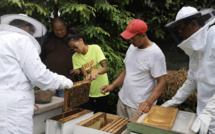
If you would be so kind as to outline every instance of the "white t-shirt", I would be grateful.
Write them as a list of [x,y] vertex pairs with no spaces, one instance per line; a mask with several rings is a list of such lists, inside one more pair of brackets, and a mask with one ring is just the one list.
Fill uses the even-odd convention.
[[119,96],[123,103],[128,106],[137,109],[139,108],[140,103],[146,101],[148,97],[149,97],[153,90],[156,85],[156,78],[166,74],[166,66],[165,57],[163,53],[159,47],[154,43],[149,47],[145,49],[140,49],[136,47],[134,47],[132,43],[127,51],[124,61],[126,68],[126,73],[123,85],[119,93]]

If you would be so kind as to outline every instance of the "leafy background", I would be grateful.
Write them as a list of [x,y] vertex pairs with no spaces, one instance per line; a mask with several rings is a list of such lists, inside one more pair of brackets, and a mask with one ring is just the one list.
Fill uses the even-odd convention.
[[[14,13],[22,13],[32,17],[42,22],[51,33],[50,15],[53,11],[55,16],[58,16],[58,10],[60,10],[62,17],[66,20],[68,27],[75,26],[85,35],[89,44],[94,43],[100,45],[106,56],[109,69],[108,75],[110,83],[115,79],[124,68],[123,60],[129,44],[120,37],[120,33],[125,29],[127,25],[132,19],[136,18],[144,20],[147,24],[149,28],[147,34],[151,40],[158,44],[163,51],[166,57],[167,65],[167,70],[178,70],[182,68],[188,69],[188,57],[175,45],[173,40],[164,27],[166,24],[174,19],[177,12],[180,8],[186,5],[194,6],[198,9],[207,8],[213,8],[215,5],[215,1],[205,0],[194,0],[190,1],[186,0],[161,0],[157,1],[149,0],[89,0],[91,1],[83,0],[0,0],[0,16],[5,14]],[[109,99],[109,113],[116,113],[116,105],[118,97],[118,92],[120,88],[118,88],[111,92]],[[163,102],[171,97],[162,99]]]

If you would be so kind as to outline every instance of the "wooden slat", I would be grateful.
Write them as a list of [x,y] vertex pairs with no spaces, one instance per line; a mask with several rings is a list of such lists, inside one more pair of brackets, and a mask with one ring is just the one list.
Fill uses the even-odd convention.
[[120,123],[116,124],[113,128],[108,131],[108,132],[112,133],[117,130],[119,129],[119,130],[124,127],[124,126],[128,121],[127,117],[126,119],[125,117]]
[[106,114],[101,112],[98,112],[98,113],[91,117],[85,120],[78,123],[77,125],[82,126],[86,126],[86,127],[90,125],[100,118],[105,118]]
[[69,91],[68,90],[64,90],[64,99],[63,112],[64,112],[68,110],[67,103]]
[[118,132],[125,127],[127,127],[126,124],[127,126],[128,119],[126,120],[121,124],[120,125],[117,129],[116,127],[115,130],[111,133],[115,133],[114,134]]
[[104,131],[108,132],[109,130],[113,128],[113,127],[124,119],[125,118],[121,117],[116,121],[111,123],[111,125],[107,128],[102,131]]
[[102,128],[99,130],[104,131],[106,131],[108,128],[108,131],[110,127],[111,128],[114,124],[116,122],[119,120],[121,120],[119,119],[123,117],[118,117],[111,122],[106,125]]
[[142,114],[143,113],[139,113],[137,116],[131,119],[130,120],[130,121],[135,122],[137,121]]
[[81,116],[85,114],[90,113],[90,111],[88,110],[84,110],[82,111],[77,113],[61,119],[59,121],[63,123],[64,123],[71,120]]

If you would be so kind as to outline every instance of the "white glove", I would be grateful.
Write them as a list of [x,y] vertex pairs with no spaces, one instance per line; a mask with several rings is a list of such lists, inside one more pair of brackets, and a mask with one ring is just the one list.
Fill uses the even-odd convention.
[[199,134],[207,134],[210,123],[212,119],[211,117],[205,114],[200,114],[196,119],[193,124],[191,128],[191,130],[195,132],[196,134],[199,130]]
[[209,101],[205,107],[199,115],[193,124],[191,128],[194,132],[198,132],[199,130],[199,134],[206,134],[208,131],[210,124],[211,120],[215,118],[215,94],[214,94]]
[[66,89],[71,89],[73,85],[73,82],[69,79],[64,76],[60,75],[59,78],[60,79],[60,83],[59,88]]
[[174,107],[184,102],[192,93],[192,92],[196,90],[196,82],[193,80],[188,78],[184,83],[181,88],[180,87],[176,94],[172,97],[172,99],[167,101],[160,106],[167,107]]
[[162,104],[161,106],[166,107],[176,107],[177,106],[173,101],[175,100],[170,99],[172,100],[169,100]]

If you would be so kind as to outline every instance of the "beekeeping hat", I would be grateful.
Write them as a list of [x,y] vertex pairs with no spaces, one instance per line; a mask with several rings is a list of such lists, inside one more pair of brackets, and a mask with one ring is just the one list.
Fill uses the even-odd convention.
[[201,10],[199,11],[195,8],[194,7],[186,6],[187,7],[182,7],[177,14],[176,17],[175,21],[173,21],[165,25],[165,26],[170,32],[175,40],[175,41],[178,45],[181,41],[185,40],[183,39],[179,36],[179,33],[177,29],[176,28],[178,25],[185,21],[190,20],[196,19],[201,20],[204,24],[204,25],[208,23],[208,22],[214,18],[215,13],[214,9],[210,8]]
[[22,20],[27,22],[31,24],[35,27],[35,31],[33,35],[33,36],[39,38],[37,37],[41,37],[45,35],[47,31],[46,27],[40,22],[35,19],[32,18],[24,14],[6,14],[8,15],[4,15],[0,17],[0,24],[8,24],[12,21],[16,19]]

